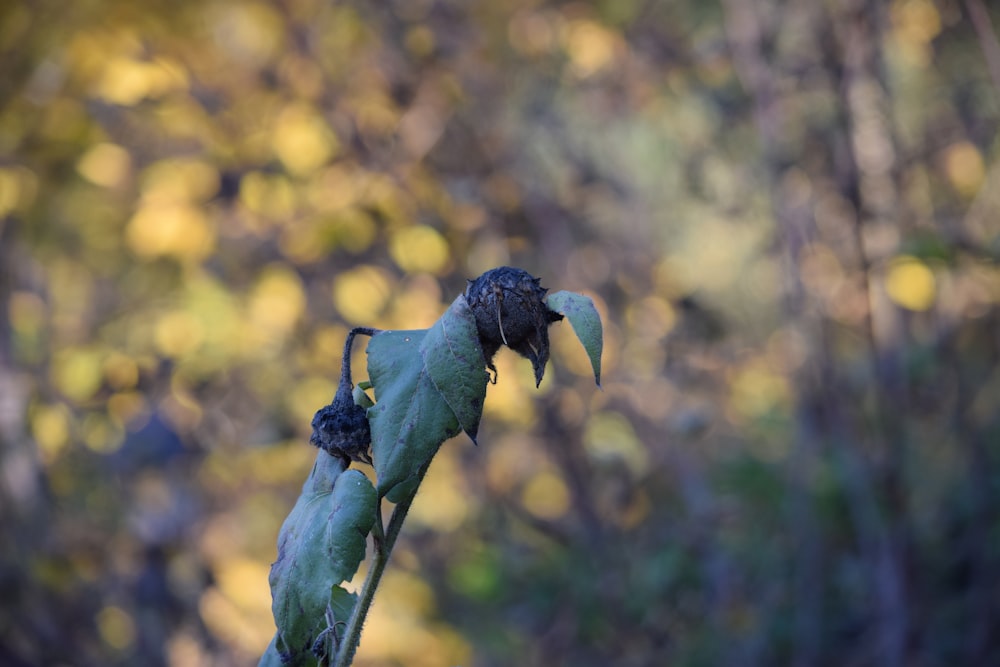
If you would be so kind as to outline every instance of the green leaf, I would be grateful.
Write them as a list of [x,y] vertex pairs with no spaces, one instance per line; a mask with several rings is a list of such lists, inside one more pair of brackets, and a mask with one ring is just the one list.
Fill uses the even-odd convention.
[[[278,630],[272,646],[283,665],[311,665],[317,663],[312,648],[318,637],[328,626],[326,611],[330,608],[336,621],[347,621],[354,604],[354,596],[338,585],[353,577],[365,555],[365,540],[375,520],[376,494],[369,480],[359,470],[343,470],[343,462],[320,450],[313,469],[294,508],[279,532],[277,561],[272,565],[269,579],[272,593],[272,610]],[[269,659],[270,647],[261,662]]]
[[282,667],[281,657],[277,650],[276,645],[278,634],[276,633],[269,644],[258,663],[258,667]]
[[[374,404],[365,391],[366,388],[370,388],[370,383],[360,383],[354,387],[352,391],[352,397],[355,403],[356,404],[366,409],[372,407]],[[367,387],[363,385],[368,385]]]
[[487,376],[484,371],[486,361],[478,336],[476,320],[465,297],[460,295],[452,305],[430,329],[420,348],[422,358],[435,387],[456,417],[461,427],[475,443],[483,408],[487,386]]
[[386,331],[375,335],[368,346],[368,371],[375,392],[376,404],[368,412],[372,430],[373,455],[378,481],[378,495],[397,503],[414,491],[440,444],[464,430],[475,440],[486,392],[485,358],[479,342],[474,318],[464,296],[460,296],[430,330]]
[[549,295],[546,301],[550,308],[564,315],[570,322],[577,337],[583,345],[590,359],[597,385],[600,386],[601,366],[601,358],[603,346],[603,332],[601,320],[592,300],[584,295],[565,291],[561,291]]

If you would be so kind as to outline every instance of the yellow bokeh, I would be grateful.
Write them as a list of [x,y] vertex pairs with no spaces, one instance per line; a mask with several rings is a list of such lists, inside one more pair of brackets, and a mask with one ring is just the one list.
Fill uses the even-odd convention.
[[131,170],[131,157],[126,149],[113,143],[104,142],[97,144],[88,150],[80,159],[77,164],[77,171],[86,179],[96,185],[107,188],[113,188],[121,186],[126,180]]
[[211,128],[212,122],[211,112],[207,110],[191,97],[178,95],[162,100],[157,106],[154,112],[161,125],[165,134],[177,138],[190,138],[206,143],[212,140]]
[[440,287],[436,279],[426,274],[411,277],[397,292],[392,304],[389,326],[405,329],[410,328],[429,328],[441,315],[444,310],[444,306],[441,302],[442,295]]
[[338,311],[348,321],[357,324],[371,326],[379,317],[388,303],[393,285],[391,280],[386,272],[374,266],[362,265],[339,275],[334,281],[332,292],[333,302]]
[[941,17],[932,0],[894,0],[891,9],[891,17],[897,38],[908,45],[926,45],[940,33],[942,26]]
[[304,175],[314,171],[323,165],[336,154],[339,145],[335,135],[321,116],[311,107],[297,103],[285,108],[278,117],[271,140],[273,151],[290,172],[297,175]]
[[622,460],[635,475],[644,474],[648,466],[649,456],[645,446],[637,437],[629,420],[621,412],[605,411],[592,414],[587,424],[584,436],[584,445],[589,455],[598,460],[611,458]]
[[357,202],[362,193],[364,186],[364,177],[363,172],[338,163],[329,166],[316,173],[310,181],[306,196],[311,206],[323,211],[336,211],[350,207]]
[[356,254],[368,249],[376,239],[377,233],[376,225],[368,213],[359,208],[352,207],[314,218],[297,221],[284,227],[279,241],[282,252],[297,264],[304,264],[318,261],[329,255],[333,249],[340,248]]
[[168,357],[178,358],[189,354],[198,349],[204,339],[204,329],[200,321],[192,314],[185,310],[178,310],[165,313],[158,318],[154,331],[154,341],[159,352]]
[[549,471],[541,471],[533,476],[527,483],[522,491],[521,502],[528,511],[539,518],[553,520],[562,517],[568,510],[570,506],[570,494],[565,482],[556,473]]
[[143,394],[137,391],[123,391],[110,396],[107,403],[108,415],[116,425],[123,428],[128,427],[135,431],[137,424],[141,415],[148,416],[149,408],[146,398]]
[[397,181],[384,175],[373,172],[366,174],[364,193],[362,200],[365,206],[375,209],[381,217],[390,222],[407,223],[414,214],[411,195],[403,189]]
[[193,274],[187,281],[183,302],[183,309],[199,322],[203,339],[199,351],[219,362],[248,351],[255,351],[257,342],[246,335],[248,320],[235,295],[224,287],[217,279],[206,274]]
[[297,381],[292,389],[285,395],[287,407],[290,413],[294,415],[294,422],[300,424],[308,424],[317,410],[332,401],[337,388],[334,378],[323,376],[308,376]]
[[[207,588],[199,600],[199,613],[206,626],[214,635],[248,655],[260,656],[266,648],[274,631],[274,622],[268,605],[266,612],[259,609],[245,609],[232,600],[217,587]],[[262,581],[267,584],[266,573]]]
[[215,195],[219,188],[220,178],[218,170],[215,166],[201,160],[193,159],[177,159],[171,158],[156,162],[145,169],[142,174],[142,191],[143,201],[148,204],[177,203],[181,204],[204,201]]
[[18,208],[25,208],[33,202],[38,188],[37,176],[29,169],[22,167],[0,168],[0,217]]
[[285,27],[284,20],[278,10],[264,3],[256,2],[241,2],[233,5],[216,3],[206,4],[207,14],[205,18],[208,25],[212,26],[215,40],[229,55],[232,59],[244,67],[258,66],[280,53],[285,41]]
[[293,329],[303,314],[306,304],[306,297],[303,284],[299,275],[286,266],[276,264],[267,267],[262,271],[251,293],[249,301],[249,315],[252,326],[264,337],[269,340],[281,339]]
[[182,629],[176,632],[167,639],[165,646],[168,667],[207,667],[212,664],[208,649],[202,646],[202,643],[194,631]]
[[105,607],[97,614],[96,619],[97,628],[102,640],[111,647],[118,650],[124,650],[130,647],[135,640],[136,634],[135,621],[129,613],[117,606],[110,605]]
[[566,45],[566,49],[575,73],[582,77],[587,77],[607,67],[615,57],[616,51],[619,47],[619,39],[615,34],[597,23],[586,20],[579,20],[571,23],[568,30]]
[[433,622],[428,618],[434,611],[435,603],[433,590],[420,578],[398,569],[388,568],[382,580],[378,594],[379,602],[373,606],[366,622],[358,652],[358,661],[367,664],[404,664],[410,667],[429,667],[468,664],[471,651],[466,642],[449,626]]
[[110,385],[117,389],[128,389],[136,386],[139,379],[139,366],[134,359],[123,353],[115,351],[109,354],[103,363],[104,375]]
[[985,178],[985,167],[982,155],[974,145],[967,141],[961,141],[950,146],[945,152],[944,160],[945,172],[952,186],[962,195],[968,197],[974,196],[979,190]]
[[271,609],[271,595],[267,582],[271,564],[239,556],[235,556],[215,564],[213,571],[219,589],[225,596],[241,609],[256,613],[262,613]]
[[387,136],[396,131],[400,120],[399,110],[393,99],[380,90],[373,88],[355,93],[349,103],[355,110],[355,117],[359,130],[366,136]]
[[437,531],[449,532],[458,528],[468,515],[470,501],[473,497],[463,483],[465,478],[460,468],[454,448],[472,444],[466,437],[460,437],[456,442],[447,444],[437,453],[420,487],[420,492],[407,517],[424,526],[430,527]]
[[215,231],[207,218],[199,208],[184,204],[172,204],[148,203],[140,208],[128,223],[126,230],[126,239],[131,249],[141,257],[152,258],[160,256],[173,256],[179,259],[198,261],[204,259],[213,252],[215,245]]
[[497,369],[498,383],[488,385],[484,411],[488,418],[502,420],[510,424],[529,427],[536,420],[533,370],[530,362],[502,347],[492,361]]
[[46,464],[52,463],[66,447],[69,441],[70,433],[70,415],[68,410],[63,404],[36,406],[32,411],[30,422],[32,436],[36,442],[42,462]]
[[287,219],[294,213],[296,206],[296,194],[287,177],[280,175],[269,176],[260,172],[251,172],[241,179],[240,188],[240,202],[252,212],[277,220]]
[[282,254],[295,264],[300,266],[320,261],[329,254],[332,247],[330,240],[326,235],[321,221],[314,219],[305,219],[286,226],[282,230],[278,243]]
[[758,417],[766,415],[774,410],[789,406],[791,395],[787,379],[783,376],[773,372],[764,360],[756,360],[733,372],[730,383],[732,403],[738,414],[744,417]]
[[112,420],[103,412],[91,412],[85,416],[80,425],[80,434],[83,444],[91,450],[103,454],[108,454],[118,450],[124,442],[124,430],[116,421]]
[[143,61],[121,56],[108,60],[93,91],[97,96],[109,102],[125,106],[132,106],[147,98],[159,97],[172,90],[183,89],[187,86],[186,74],[180,65],[175,62],[165,60]]
[[54,356],[50,371],[53,383],[60,392],[72,400],[82,402],[92,397],[100,387],[102,382],[102,356],[99,350],[88,347],[75,347],[59,350]]
[[[346,328],[340,325],[320,324],[312,330],[312,339],[308,350],[302,350],[307,356],[307,362],[310,366],[314,366],[318,369],[323,368],[333,371],[339,371],[342,348],[347,332]],[[355,345],[355,351],[361,346]]]
[[432,53],[435,47],[436,42],[433,31],[425,25],[418,25],[408,30],[404,38],[404,44],[407,50],[416,57],[425,57]]
[[377,234],[377,227],[371,216],[361,209],[352,207],[340,212],[334,216],[330,222],[331,229],[337,241],[337,245],[352,253],[359,253],[365,251],[375,242]]
[[923,262],[915,257],[907,256],[899,256],[890,263],[885,280],[885,289],[891,300],[904,308],[915,311],[925,311],[932,307],[936,299],[937,290],[936,281],[933,271]]
[[448,244],[444,237],[436,230],[426,225],[414,225],[399,229],[391,236],[389,244],[389,252],[393,259],[400,268],[409,273],[424,272],[438,274],[444,271],[448,267],[450,253]]

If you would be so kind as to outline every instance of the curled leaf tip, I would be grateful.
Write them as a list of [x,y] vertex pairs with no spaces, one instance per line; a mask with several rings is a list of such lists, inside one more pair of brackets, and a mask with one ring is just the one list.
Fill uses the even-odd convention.
[[547,300],[548,305],[569,319],[574,332],[584,347],[590,360],[597,386],[601,387],[601,361],[603,349],[603,329],[600,317],[592,299],[584,295],[565,291],[560,291],[549,296]]

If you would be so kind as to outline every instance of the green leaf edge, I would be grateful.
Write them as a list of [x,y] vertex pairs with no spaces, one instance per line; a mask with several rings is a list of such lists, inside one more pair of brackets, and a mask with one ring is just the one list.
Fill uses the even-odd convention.
[[591,363],[597,386],[601,387],[601,360],[603,349],[603,325],[598,312],[591,298],[581,294],[565,291],[560,291],[549,295],[546,301],[549,308],[563,315],[569,320],[575,334],[587,353]]

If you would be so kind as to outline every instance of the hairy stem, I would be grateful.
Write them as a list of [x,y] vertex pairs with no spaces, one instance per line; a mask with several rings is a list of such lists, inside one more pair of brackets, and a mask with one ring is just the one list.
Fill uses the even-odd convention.
[[351,358],[351,353],[354,339],[357,334],[366,335],[371,337],[382,331],[379,329],[368,327],[354,327],[348,334],[345,341],[342,360],[341,377],[341,384],[346,384],[350,387],[352,387],[350,362]]
[[[420,471],[417,488],[408,496],[395,506],[387,528],[383,530],[381,511],[377,511],[375,524],[372,531],[374,546],[374,552],[372,562],[361,590],[356,604],[348,621],[344,636],[341,640],[333,667],[348,667],[352,663],[360,638],[364,622],[397,538],[401,530],[403,522],[414,499],[427,467]],[[379,510],[382,504],[379,500]]]

